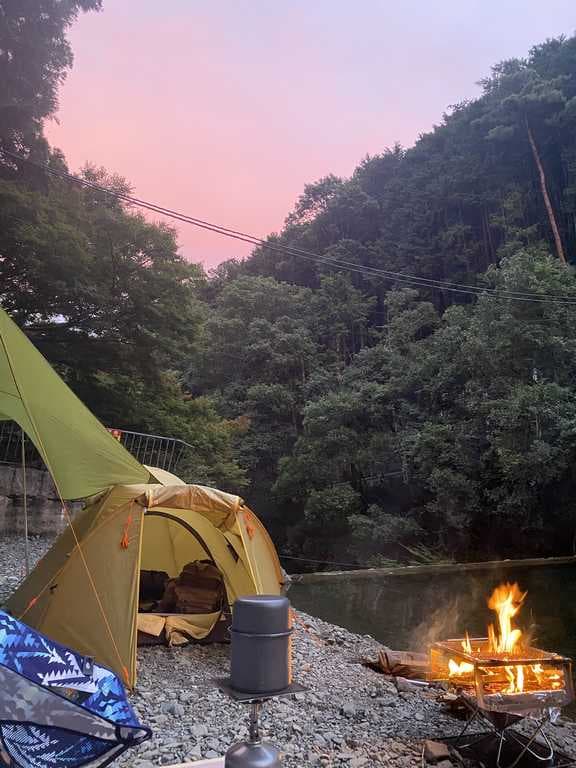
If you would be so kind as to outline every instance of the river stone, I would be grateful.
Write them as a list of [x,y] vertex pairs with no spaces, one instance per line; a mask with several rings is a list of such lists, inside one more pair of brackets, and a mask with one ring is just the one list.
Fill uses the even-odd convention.
[[426,740],[424,744],[424,757],[427,762],[432,763],[437,763],[443,760],[449,759],[450,755],[450,751],[447,745],[441,742]]
[[[305,695],[267,702],[262,709],[262,738],[284,751],[283,768],[319,766],[358,768],[410,768],[421,765],[422,741],[457,735],[463,725],[445,709],[442,702],[443,692],[434,688],[410,687],[410,693],[398,692],[391,682],[356,661],[362,658],[376,658],[380,647],[377,642],[299,612],[292,645],[299,660],[293,678],[309,690]],[[119,757],[115,764],[120,768],[132,768],[176,764],[204,757],[222,755],[229,746],[245,738],[249,707],[235,702],[216,690],[214,678],[225,677],[229,669],[229,645],[192,645],[182,648],[149,647],[138,649],[138,690],[129,696],[142,722],[153,729],[153,739]],[[0,541],[0,599],[4,599],[21,576],[24,550],[22,537],[5,536]],[[545,731],[556,747],[572,758],[576,755],[576,727],[557,727],[549,725]],[[31,538],[30,547],[32,563],[44,555],[52,540],[46,538]],[[446,757],[437,761],[435,768],[444,760],[443,768],[452,768]],[[177,716],[163,710],[177,705]],[[329,643],[336,636],[339,642]]]

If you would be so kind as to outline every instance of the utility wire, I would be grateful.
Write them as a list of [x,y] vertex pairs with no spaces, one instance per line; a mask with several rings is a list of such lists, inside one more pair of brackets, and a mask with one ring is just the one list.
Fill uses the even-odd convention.
[[205,221],[156,204],[145,201],[130,195],[108,189],[93,182],[53,168],[46,164],[28,159],[4,149],[3,155],[39,168],[55,177],[93,190],[131,205],[137,206],[158,214],[258,247],[262,247],[283,255],[298,256],[307,260],[340,268],[358,274],[378,277],[421,288],[432,288],[470,295],[492,295],[502,299],[565,305],[576,304],[576,296],[572,298],[557,294],[552,294],[502,290],[467,284],[462,284],[391,271],[367,265],[361,265],[343,259],[324,256],[302,249],[277,243],[274,244],[252,235]]
[[92,189],[106,195],[180,221],[257,246],[263,247],[283,254],[298,255],[309,260],[343,268],[363,275],[372,274],[419,287],[432,287],[470,295],[495,294],[502,298],[511,298],[541,302],[567,304],[576,303],[576,298],[571,300],[559,295],[504,291],[476,286],[439,281],[358,264],[341,259],[334,259],[290,246],[270,243],[260,238],[239,231],[216,225],[134,197],[126,194],[114,191],[68,173],[51,168],[49,165],[29,160],[6,150],[4,154],[42,169],[54,176]]
[[6,151],[11,157],[36,166],[61,179],[72,182],[126,202],[186,223],[254,245],[291,255],[299,255],[312,261],[347,267],[352,271],[362,274],[373,273],[380,276],[426,287],[438,287],[448,290],[457,290],[463,293],[495,293],[499,295],[524,296],[540,300],[552,299],[570,302],[562,294],[538,294],[533,292],[513,291],[502,291],[475,285],[456,283],[391,271],[367,265],[361,265],[342,259],[335,259],[292,246],[288,246],[277,243],[273,244],[256,236],[208,222],[153,203],[142,200],[133,196],[111,190],[66,172],[56,170],[46,164],[35,162]]

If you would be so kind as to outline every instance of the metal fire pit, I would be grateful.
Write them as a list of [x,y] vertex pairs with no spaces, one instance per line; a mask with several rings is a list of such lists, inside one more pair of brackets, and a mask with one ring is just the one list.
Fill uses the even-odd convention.
[[[485,638],[474,638],[469,641],[472,649],[471,653],[463,649],[463,639],[455,639],[434,643],[430,648],[430,673],[433,680],[443,681],[475,698],[480,708],[486,711],[526,716],[532,711],[536,712],[566,706],[574,699],[574,692],[570,659],[559,655],[531,647],[524,647],[512,654],[499,654],[489,649],[489,640]],[[509,672],[519,667],[523,667],[524,689],[522,693],[508,692],[510,683]],[[469,665],[469,669],[461,674],[450,674],[450,660],[460,665]]]
[[[491,650],[488,638],[474,638],[469,640],[453,639],[434,643],[430,648],[430,680],[445,682],[459,693],[462,702],[470,712],[470,717],[452,746],[464,751],[496,736],[494,765],[498,768],[515,768],[525,758],[552,766],[556,764],[554,750],[543,729],[548,722],[552,722],[559,716],[560,709],[574,700],[571,659],[532,647],[523,647],[510,654],[497,653]],[[463,738],[474,722],[483,722],[489,726],[489,732],[474,736],[470,735],[471,741],[464,743]],[[525,718],[533,723],[531,733],[525,738],[511,728]],[[523,679],[523,692],[512,691],[511,679],[517,679],[520,666]],[[537,741],[539,735],[544,743]],[[563,766],[574,764],[562,762]]]

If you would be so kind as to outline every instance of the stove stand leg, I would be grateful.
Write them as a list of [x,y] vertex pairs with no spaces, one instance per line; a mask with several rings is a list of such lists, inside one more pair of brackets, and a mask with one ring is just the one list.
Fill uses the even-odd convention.
[[[539,761],[544,762],[550,761],[554,756],[554,749],[545,733],[543,733],[543,728],[549,721],[549,717],[545,717],[540,721],[527,743],[525,744],[519,739],[517,735],[511,728],[507,729],[503,729],[500,733],[500,738],[497,759],[497,768],[515,768],[522,759],[527,753]],[[512,762],[505,766],[501,766],[501,752],[503,743],[505,739],[512,739],[523,747],[520,753]],[[543,756],[534,751],[531,746],[541,733],[548,748],[548,754]]]
[[493,731],[495,731],[493,724],[489,721],[488,721],[491,731],[489,734],[483,733],[473,740],[461,745],[460,741],[466,733],[469,728],[475,721],[484,719],[481,712],[478,708],[473,708],[468,705],[466,701],[464,701],[470,712],[472,713],[470,718],[466,722],[463,728],[454,741],[454,746],[457,748],[466,748],[474,745],[491,736]]
[[[497,768],[502,768],[501,763],[501,753],[503,745],[505,738],[505,730],[503,730],[498,732],[498,736],[499,738],[497,756],[496,760],[496,764]],[[513,768],[517,761],[514,761],[513,766],[507,766],[507,768]]]
[[261,738],[259,720],[263,701],[255,701],[251,703],[249,722],[249,740],[234,745],[227,752],[225,756],[225,768],[280,768],[281,763],[279,751],[271,745],[263,742]]
[[[550,720],[549,714],[536,722],[536,726],[527,742],[521,740],[514,730],[515,723],[503,728],[497,728],[488,715],[477,707],[464,700],[463,702],[472,714],[452,744],[457,750],[475,746],[485,739],[496,735],[498,740],[496,763],[497,768],[516,768],[526,754],[543,763],[550,762],[554,757],[554,748],[543,729]],[[471,726],[476,721],[484,721],[490,729],[490,733],[483,733],[463,744],[461,740]],[[502,765],[502,752],[505,741],[514,742],[522,748],[520,752],[509,764]],[[547,748],[547,752],[544,756],[532,746],[540,734]],[[576,765],[576,761],[570,761],[560,768],[569,768]]]
[[262,706],[262,702],[258,701],[255,701],[251,703],[249,726],[250,741],[255,742],[260,742],[260,725],[259,720]]
[[[457,745],[459,745],[460,740],[464,735],[467,731],[470,726],[478,717],[479,712],[477,710],[472,712],[471,717],[468,718],[463,728],[456,738],[455,743]],[[469,746],[467,745],[461,745],[464,746]]]

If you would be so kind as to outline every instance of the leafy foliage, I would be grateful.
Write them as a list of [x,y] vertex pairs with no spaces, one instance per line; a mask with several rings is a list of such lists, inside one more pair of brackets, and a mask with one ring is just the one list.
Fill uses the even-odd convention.
[[[571,553],[575,550],[576,364],[575,275],[570,264],[576,245],[576,39],[554,39],[534,48],[526,59],[505,61],[493,68],[478,99],[457,105],[409,150],[398,145],[362,162],[349,180],[330,175],[306,187],[281,231],[268,241],[310,253],[281,255],[263,245],[244,262],[229,261],[208,276],[179,256],[173,230],[153,224],[109,196],[47,180],[45,176],[5,162],[0,179],[0,299],[91,408],[110,425],[181,437],[195,448],[186,478],[242,491],[268,525],[282,552],[311,560],[366,563],[438,562],[456,558]],[[57,87],[71,62],[64,32],[79,11],[99,8],[99,1],[0,2],[0,141],[65,170],[65,159],[42,141],[41,120],[55,109]],[[85,177],[113,190],[128,190],[125,180],[88,166]],[[429,285],[414,285],[408,274],[427,279]],[[28,45],[36,47],[30,60],[23,57]],[[479,296],[469,286],[487,289]]]
[[[544,293],[574,298],[574,274],[561,263],[575,248],[575,194],[576,38],[553,40],[534,48],[526,60],[511,60],[494,67],[479,99],[453,107],[433,133],[423,135],[411,150],[398,146],[363,161],[349,181],[330,176],[306,187],[283,231],[270,241],[324,256],[320,262],[259,247],[245,264],[234,263],[227,277],[218,274],[206,341],[215,357],[192,363],[198,391],[217,394],[223,414],[248,421],[237,445],[250,479],[249,497],[266,513],[284,549],[313,558],[367,562],[452,557],[478,557],[571,551],[575,537],[571,520],[574,447],[573,307],[547,300]],[[276,327],[259,325],[265,312],[264,285],[269,296],[300,295],[291,314],[309,351],[298,375],[298,345],[283,346],[286,363],[293,349],[292,364],[271,378],[270,363],[277,356]],[[542,294],[544,301],[517,301],[487,293],[475,302],[467,292],[405,287],[405,279],[381,276],[365,267],[494,289]],[[218,369],[223,341],[209,334],[223,322],[228,333],[226,353],[243,357],[231,366],[236,375],[224,385],[218,372],[210,383],[203,376]],[[224,299],[240,288],[254,292],[250,318]],[[254,346],[250,340],[258,327],[269,345]],[[360,270],[349,274],[329,260],[344,261]]]
[[81,11],[99,10],[103,0],[0,0],[0,147],[20,152],[46,145],[42,140],[42,120],[56,111],[58,89],[73,61],[72,52],[65,33]]

